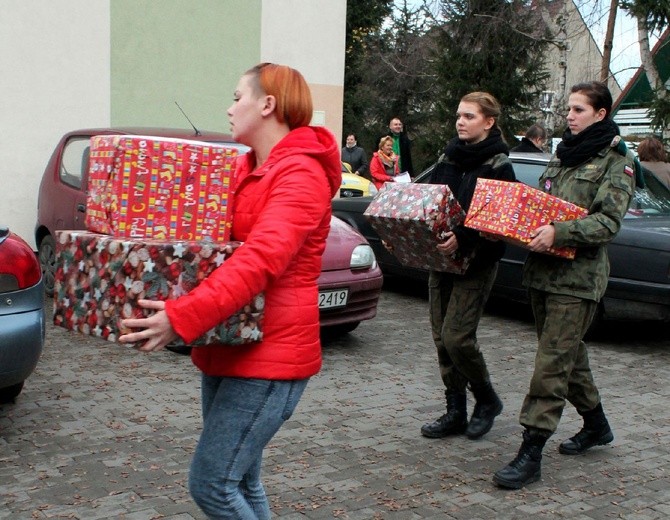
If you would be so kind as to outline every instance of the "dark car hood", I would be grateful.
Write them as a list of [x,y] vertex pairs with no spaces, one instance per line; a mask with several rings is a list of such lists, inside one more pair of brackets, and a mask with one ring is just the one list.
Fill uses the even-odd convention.
[[608,254],[610,262],[610,276],[614,279],[625,279],[641,281],[648,283],[665,285],[670,284],[670,216],[650,216],[648,217],[630,217],[625,219],[619,233],[608,247]]
[[649,250],[656,250],[670,253],[670,215],[660,215],[658,216],[648,216],[638,217],[630,216],[625,218],[618,236],[616,237],[615,242],[619,244],[633,247],[639,247]]

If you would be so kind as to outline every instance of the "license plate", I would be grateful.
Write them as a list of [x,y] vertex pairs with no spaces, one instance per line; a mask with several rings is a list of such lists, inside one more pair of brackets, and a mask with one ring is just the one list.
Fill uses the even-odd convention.
[[346,306],[348,298],[348,289],[339,289],[341,290],[328,291],[324,291],[319,293],[319,309],[327,309],[341,307]]

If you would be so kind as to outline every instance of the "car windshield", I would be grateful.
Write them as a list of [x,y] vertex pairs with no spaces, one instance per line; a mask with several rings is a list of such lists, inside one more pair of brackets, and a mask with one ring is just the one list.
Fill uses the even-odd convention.
[[[662,183],[649,170],[644,170],[645,188],[637,188],[627,214],[625,218],[633,218],[663,216],[670,216],[670,190]],[[540,160],[527,157],[511,157],[517,180],[539,189],[538,180],[547,166],[547,159]],[[434,165],[432,165],[418,176],[414,182],[430,183],[430,178]]]

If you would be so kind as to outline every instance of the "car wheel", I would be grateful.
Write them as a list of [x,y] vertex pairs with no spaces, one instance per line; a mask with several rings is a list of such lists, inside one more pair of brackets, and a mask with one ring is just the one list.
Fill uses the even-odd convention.
[[351,332],[356,329],[360,325],[360,321],[355,322],[325,327],[322,330],[324,336],[331,337],[337,337]]
[[167,346],[166,349],[177,354],[189,356],[191,352],[192,347],[186,346]]
[[45,292],[48,296],[52,297],[54,294],[56,262],[56,246],[54,238],[50,235],[46,235],[40,242],[38,252],[38,257],[41,269],[42,269]]
[[12,403],[15,399],[20,393],[24,386],[24,382],[21,382],[14,385],[0,389],[0,404]]

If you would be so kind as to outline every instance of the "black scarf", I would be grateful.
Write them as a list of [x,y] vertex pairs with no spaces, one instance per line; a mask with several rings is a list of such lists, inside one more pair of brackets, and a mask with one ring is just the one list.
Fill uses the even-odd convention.
[[574,136],[568,128],[564,133],[562,142],[557,147],[556,154],[560,161],[562,166],[569,167],[573,167],[581,164],[592,158],[600,151],[611,144],[615,136],[619,135],[619,128],[613,120],[608,118],[591,125]]
[[496,126],[490,130],[488,137],[478,143],[468,144],[457,137],[448,142],[445,151],[445,155],[462,169],[466,171],[481,165],[490,158],[500,153],[504,153],[509,156],[509,149],[506,143],[502,139],[501,131]]

